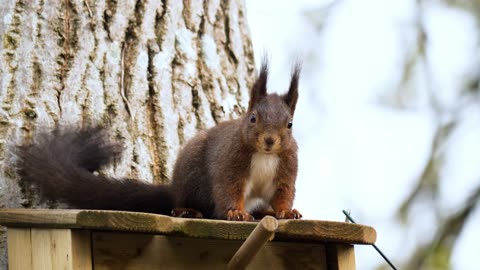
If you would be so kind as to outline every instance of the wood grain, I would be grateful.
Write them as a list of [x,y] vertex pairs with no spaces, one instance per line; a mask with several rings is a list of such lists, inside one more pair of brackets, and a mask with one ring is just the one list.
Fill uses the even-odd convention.
[[43,229],[31,228],[32,268],[28,268],[26,269],[40,270],[92,270],[90,246],[90,232],[66,229]]
[[[94,269],[101,270],[110,270],[117,269],[128,270],[151,269],[225,269],[229,260],[241,245],[243,241],[235,240],[223,240],[201,239],[136,233],[95,232],[92,237],[93,247]],[[268,242],[259,252],[245,269],[315,269],[322,270],[326,269],[325,250],[324,245],[317,243]]]
[[[168,235],[185,236],[197,238],[245,240],[255,228],[257,222],[241,222],[217,220],[175,218],[167,216],[143,213],[115,211],[75,210],[14,209],[1,209],[0,214],[0,224],[9,227],[44,227],[90,229],[117,231],[123,231],[156,233]],[[376,232],[372,227],[356,224],[340,222],[312,220],[278,220],[279,225],[275,235],[274,241],[289,241],[328,242],[351,244],[373,244],[376,239]]]
[[355,259],[354,246],[350,245],[336,245],[337,250],[337,254],[339,269],[342,270],[356,270]]
[[74,270],[92,270],[92,258],[91,245],[92,247],[91,238],[91,230],[71,230],[72,246],[72,266]]
[[256,227],[234,255],[229,262],[227,266],[228,270],[244,269],[264,246],[267,242],[273,238],[275,234],[275,231],[278,227],[278,223],[276,219],[270,216],[266,216],[260,221]]
[[31,232],[30,228],[9,228],[7,232],[8,256],[8,266],[10,270],[27,270],[32,268],[32,260],[31,237]]
[[32,269],[35,270],[58,269],[71,269],[68,259],[72,257],[68,243],[69,241],[68,237],[69,231],[68,229],[57,229],[53,230],[47,229],[41,229],[31,228],[32,250]]
[[312,241],[335,242],[353,244],[373,244],[376,240],[376,231],[371,227],[362,225],[343,222],[310,220],[283,220],[279,222],[279,227],[276,235],[276,239],[291,240],[305,240]]
[[82,230],[58,229],[28,228],[8,228],[8,259],[9,269],[16,270],[57,270],[92,270],[90,232]]
[[328,269],[333,270],[352,270],[356,269],[355,261],[354,246],[352,245],[330,244],[326,244],[326,261]]

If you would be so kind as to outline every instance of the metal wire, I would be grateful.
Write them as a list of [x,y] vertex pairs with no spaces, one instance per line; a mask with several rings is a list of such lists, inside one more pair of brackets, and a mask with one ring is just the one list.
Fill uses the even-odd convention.
[[[372,245],[375,249],[383,258],[390,266],[392,269],[397,270],[397,269],[393,264],[383,253],[375,244],[372,244]],[[351,216],[350,217],[349,211],[343,210],[343,213],[350,222],[356,224],[356,223]]]

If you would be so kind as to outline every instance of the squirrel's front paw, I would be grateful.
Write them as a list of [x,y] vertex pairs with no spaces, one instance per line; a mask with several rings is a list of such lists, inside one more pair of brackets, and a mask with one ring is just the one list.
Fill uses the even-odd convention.
[[291,209],[293,210],[284,210],[276,211],[275,214],[276,218],[279,219],[301,219],[302,217],[301,213],[297,210],[295,209]]
[[229,210],[227,213],[227,220],[234,221],[254,221],[254,217],[247,212],[246,211],[238,210]]
[[176,208],[171,211],[171,215],[174,217],[185,218],[203,218],[203,217],[202,213],[192,208]]

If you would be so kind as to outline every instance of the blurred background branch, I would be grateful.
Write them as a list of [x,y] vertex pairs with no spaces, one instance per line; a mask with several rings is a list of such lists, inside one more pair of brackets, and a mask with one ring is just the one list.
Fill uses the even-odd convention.
[[[477,265],[466,260],[465,251],[472,250],[472,236],[479,236],[471,229],[480,226],[478,203],[480,195],[480,168],[477,164],[480,157],[480,46],[480,0],[358,0],[281,1],[267,0],[263,1],[247,0],[249,11],[257,12],[249,18],[256,52],[273,48],[272,57],[277,62],[284,55],[298,55],[298,50],[303,50],[305,72],[303,77],[296,135],[300,144],[300,163],[296,204],[309,218],[334,219],[340,208],[351,208],[358,219],[377,228],[379,245],[400,269],[414,270],[443,269],[478,269]],[[365,254],[358,254],[359,269],[389,269],[380,258],[369,249]],[[264,15],[266,11],[277,14],[265,24]],[[255,45],[257,40],[261,40],[261,46]],[[272,72],[272,82],[276,81]]]
[[[453,107],[446,108],[440,105],[436,96],[435,83],[430,71],[430,67],[427,54],[428,46],[428,36],[424,26],[423,5],[425,1],[417,0],[416,26],[417,30],[417,45],[412,56],[407,59],[403,73],[401,84],[397,92],[401,92],[412,77],[413,66],[423,64],[425,71],[424,73],[430,100],[430,104],[436,124],[435,132],[432,142],[430,154],[427,162],[414,187],[400,206],[397,212],[400,219],[405,223],[410,216],[409,212],[419,198],[429,198],[432,211],[437,211],[438,224],[432,224],[431,228],[434,232],[434,237],[429,241],[417,247],[410,258],[406,260],[404,269],[451,269],[450,257],[457,239],[467,221],[480,198],[480,180],[472,194],[465,202],[462,207],[445,216],[438,212],[438,188],[441,177],[441,172],[444,161],[445,149],[451,135],[461,121],[460,113],[465,104],[463,98],[467,94],[471,99],[471,94],[477,95],[479,77],[473,77],[470,82],[465,84],[467,89],[463,90]],[[444,1],[451,6],[468,10],[477,17],[478,22],[480,9],[479,1]],[[444,181],[455,181],[455,179],[447,179]]]

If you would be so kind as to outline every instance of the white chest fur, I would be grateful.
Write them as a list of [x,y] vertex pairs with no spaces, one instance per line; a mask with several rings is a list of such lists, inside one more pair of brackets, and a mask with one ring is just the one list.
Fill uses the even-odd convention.
[[250,167],[250,173],[245,188],[244,196],[245,198],[245,211],[250,212],[263,205],[267,205],[273,196],[276,189],[274,181],[279,163],[280,160],[278,156],[274,154],[269,154],[255,153],[252,157]]

